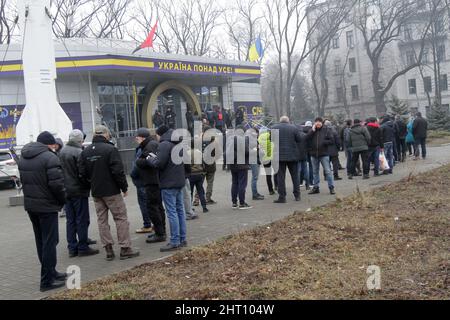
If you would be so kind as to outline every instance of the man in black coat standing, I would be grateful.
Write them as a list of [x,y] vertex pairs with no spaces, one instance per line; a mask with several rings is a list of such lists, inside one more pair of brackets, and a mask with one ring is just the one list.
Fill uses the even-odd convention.
[[128,184],[124,171],[124,167],[118,149],[110,142],[111,136],[109,129],[103,126],[98,126],[95,131],[95,134],[91,145],[82,152],[79,164],[80,176],[84,183],[89,183],[91,188],[97,213],[99,231],[102,243],[106,251],[106,259],[111,262],[116,257],[113,248],[114,242],[108,221],[108,213],[110,210],[116,225],[118,238],[121,249],[120,258],[122,260],[133,258],[139,256],[139,252],[132,249],[127,210],[124,200],[128,195]]
[[25,210],[28,214],[33,226],[38,256],[41,264],[41,273],[40,288],[41,292],[47,291],[65,286],[65,279],[68,275],[56,272],[57,258],[57,252],[56,248],[59,241],[58,226],[58,215],[65,203],[65,195],[64,176],[60,160],[54,151],[56,148],[56,141],[53,135],[48,132],[43,132],[38,137],[36,142],[26,145],[22,150],[22,156],[19,162],[19,168],[21,180],[23,185],[24,201]]
[[413,129],[413,133],[415,141],[415,160],[418,160],[420,156],[419,146],[421,147],[422,153],[422,159],[426,159],[427,154],[426,143],[428,127],[428,122],[423,118],[421,113],[420,112],[416,114],[416,119],[414,120]]
[[280,124],[276,125],[272,128],[272,131],[278,130],[278,141],[274,141],[275,145],[275,154],[278,154],[279,160],[278,183],[278,187],[279,199],[273,202],[278,203],[287,203],[286,198],[287,194],[286,189],[286,169],[289,169],[293,183],[294,195],[296,201],[300,201],[300,183],[298,165],[300,157],[299,156],[298,144],[302,142],[302,137],[298,128],[294,125],[290,124],[290,119],[284,115],[280,120]]
[[172,107],[168,107],[168,108],[165,115],[165,124],[171,129],[175,129],[176,127],[176,114],[172,109]]
[[157,110],[154,115],[153,118],[153,123],[156,129],[157,128],[158,128],[164,124],[164,118],[159,110]]
[[407,147],[406,142],[406,137],[408,133],[406,124],[403,119],[399,116],[396,116],[396,120],[394,124],[396,137],[395,136],[396,142],[396,148],[397,160],[400,162],[405,162],[406,160],[406,151]]
[[80,177],[78,164],[82,153],[82,145],[84,141],[84,134],[79,130],[73,130],[69,137],[69,141],[66,146],[62,149],[59,155],[64,172],[66,192],[66,206],[65,204],[67,238],[69,254],[71,258],[78,256],[83,257],[99,254],[99,250],[90,249],[89,245],[88,230],[90,223],[89,200],[88,200],[90,191],[88,187],[81,182]]

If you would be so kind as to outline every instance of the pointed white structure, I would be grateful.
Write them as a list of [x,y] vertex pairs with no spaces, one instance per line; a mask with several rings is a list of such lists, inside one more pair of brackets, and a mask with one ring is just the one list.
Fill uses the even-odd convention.
[[72,129],[72,123],[60,105],[57,100],[56,86],[55,82],[57,77],[56,69],[55,56],[51,19],[47,13],[50,8],[50,0],[18,0],[19,18],[24,39],[23,57],[24,79],[25,84],[26,106],[21,116],[16,128],[17,145],[22,146],[32,141],[35,141],[38,135],[43,131],[48,131],[66,142]]

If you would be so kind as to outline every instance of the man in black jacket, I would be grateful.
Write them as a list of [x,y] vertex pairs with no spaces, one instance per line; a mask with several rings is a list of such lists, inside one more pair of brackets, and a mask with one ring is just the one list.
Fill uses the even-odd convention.
[[394,124],[396,137],[395,136],[396,142],[396,148],[397,160],[400,162],[405,162],[406,160],[406,151],[407,147],[406,144],[407,128],[406,124],[403,119],[399,116],[397,116]]
[[99,250],[94,250],[89,247],[88,229],[90,222],[89,202],[88,200],[90,191],[88,186],[84,185],[80,179],[79,169],[78,165],[82,151],[82,145],[84,141],[84,134],[79,130],[73,130],[70,135],[68,144],[61,150],[59,155],[64,173],[66,192],[66,203],[65,207],[66,215],[66,220],[67,240],[69,253],[69,257],[74,257],[78,256],[83,257],[99,254]]
[[41,264],[41,274],[40,289],[42,292],[58,288],[65,286],[65,279],[67,275],[56,272],[57,258],[57,253],[56,248],[59,241],[58,226],[58,213],[65,204],[65,195],[64,176],[59,158],[54,151],[57,148],[54,136],[48,132],[43,132],[38,137],[36,142],[26,145],[22,150],[22,156],[19,162],[19,168],[21,180],[23,187],[25,210],[28,214],[33,226],[38,256]]
[[378,122],[377,118],[370,118],[366,126],[370,134],[371,138],[368,146],[369,148],[368,153],[368,157],[369,165],[374,162],[374,176],[379,176],[380,163],[379,158],[381,150],[384,149],[384,146],[382,138],[382,131]]
[[165,115],[165,125],[167,126],[171,129],[175,129],[176,127],[176,114],[172,109],[172,107],[168,107],[168,108]]
[[383,151],[385,155],[389,165],[390,169],[384,172],[386,174],[392,174],[395,163],[394,158],[394,149],[395,133],[395,129],[394,124],[391,120],[390,116],[384,116],[382,119],[381,126],[383,146]]
[[[185,168],[182,162],[178,164],[172,156],[172,152],[176,145],[180,144],[180,140],[172,139],[174,131],[166,126],[162,126],[157,131],[157,136],[160,142],[157,154],[151,154],[146,158],[148,166],[159,169],[160,186],[162,198],[166,209],[167,216],[169,221],[171,237],[170,242],[164,247],[159,250],[162,252],[167,252],[174,251],[187,246],[186,231],[186,218],[184,206],[183,190],[185,186]],[[181,153],[179,156],[182,157]]]
[[139,252],[132,249],[126,206],[123,197],[128,196],[128,185],[124,170],[123,164],[118,150],[110,141],[111,135],[109,129],[103,126],[97,126],[92,144],[82,152],[79,164],[80,168],[80,176],[85,183],[89,183],[91,188],[97,213],[100,237],[107,254],[106,260],[111,261],[115,258],[113,247],[114,243],[108,221],[108,211],[110,211],[116,224],[119,244],[121,248],[120,259],[123,260],[133,258],[139,256]]
[[339,151],[341,148],[341,141],[339,137],[338,129],[330,122],[332,121],[327,120],[326,122],[325,120],[325,125],[328,129],[332,131],[333,138],[333,142],[329,147],[329,151],[330,159],[333,169],[334,181],[338,181],[343,179],[339,176],[339,169],[340,165],[339,158]]
[[163,208],[161,195],[158,169],[149,166],[146,160],[147,157],[152,154],[156,155],[158,153],[159,145],[157,141],[152,137],[147,129],[143,128],[138,130],[138,141],[140,141],[140,146],[138,147],[136,165],[134,173],[139,180],[144,190],[146,202],[145,207],[146,212],[144,220],[146,224],[153,222],[155,234],[149,236],[146,242],[149,243],[156,243],[166,241],[166,223],[164,207]]
[[413,129],[413,133],[415,141],[415,160],[419,159],[420,155],[419,146],[421,147],[422,153],[422,159],[426,159],[427,154],[426,143],[428,127],[428,122],[423,118],[421,113],[420,112],[416,114],[416,119],[414,120]]
[[329,151],[329,146],[334,143],[333,133],[323,124],[324,120],[320,117],[316,119],[313,127],[306,137],[309,140],[311,149],[310,153],[312,162],[313,164],[314,188],[309,194],[320,194],[320,163],[323,166],[328,184],[329,189],[331,194],[334,195],[335,193],[334,180],[331,171]]
[[159,110],[157,110],[154,115],[153,118],[153,123],[155,128],[158,128],[164,124],[164,118]]
[[272,131],[278,130],[278,141],[274,141],[274,153],[278,155],[279,160],[278,181],[278,188],[279,198],[273,202],[278,203],[287,203],[286,197],[287,195],[286,188],[286,170],[289,170],[292,180],[295,200],[299,202],[301,197],[300,190],[300,183],[298,166],[300,157],[299,155],[298,144],[302,142],[302,136],[299,129],[294,125],[290,124],[290,119],[284,115],[280,120],[280,124],[273,126]]

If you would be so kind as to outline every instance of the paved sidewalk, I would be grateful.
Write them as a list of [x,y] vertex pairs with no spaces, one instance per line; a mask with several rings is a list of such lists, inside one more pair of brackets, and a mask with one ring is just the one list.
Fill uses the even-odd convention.
[[[293,201],[292,194],[288,196],[288,204],[282,205],[272,204],[276,197],[266,196],[266,201],[256,202],[248,201],[254,206],[254,210],[244,211],[231,211],[230,194],[231,176],[220,169],[216,178],[214,194],[213,198],[218,201],[217,205],[209,207],[211,213],[205,214],[201,213],[200,219],[188,223],[188,238],[190,247],[209,243],[223,237],[243,230],[275,221],[291,214],[297,210],[304,210],[326,204],[335,200],[335,197],[329,195],[325,184],[323,186],[323,194],[316,196],[309,196],[302,188],[302,201],[298,203]],[[47,296],[38,291],[40,269],[36,251],[31,223],[22,208],[8,208],[8,197],[14,194],[14,190],[2,190],[0,194],[0,299],[39,299]],[[126,261],[107,262],[104,258],[104,252],[95,257],[68,259],[67,244],[65,237],[65,219],[60,219],[60,243],[58,247],[58,271],[64,271],[69,265],[78,265],[82,272],[82,282],[90,281],[165,257],[159,251],[160,245],[149,245],[145,243],[146,236],[133,234],[133,245],[142,252],[139,258]],[[430,170],[441,166],[450,163],[450,146],[429,149],[429,160],[409,161],[396,167],[394,175],[384,176],[364,181],[359,178],[351,181],[345,179],[336,183],[337,197],[352,195],[358,186],[363,192],[401,179],[409,175]],[[141,227],[141,218],[137,204],[135,189],[131,188],[130,196],[126,199],[132,231]],[[99,239],[95,213],[91,200],[91,217],[90,238]],[[264,177],[259,184],[259,192],[268,195]],[[292,186],[288,184],[288,192],[292,192]],[[251,200],[250,185],[247,195]],[[110,220],[114,231],[114,223]],[[342,176],[346,171],[341,171]]]

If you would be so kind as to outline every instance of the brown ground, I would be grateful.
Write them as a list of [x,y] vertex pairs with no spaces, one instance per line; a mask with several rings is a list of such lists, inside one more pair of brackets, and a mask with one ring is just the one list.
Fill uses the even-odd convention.
[[[166,260],[149,264],[88,284],[80,292],[67,292],[54,296],[53,299],[450,299],[450,166],[445,167],[365,194],[358,194],[307,213],[299,212],[281,221],[221,240],[214,244],[182,252]],[[371,264],[381,267],[382,291],[370,292],[366,288],[367,269]]]

